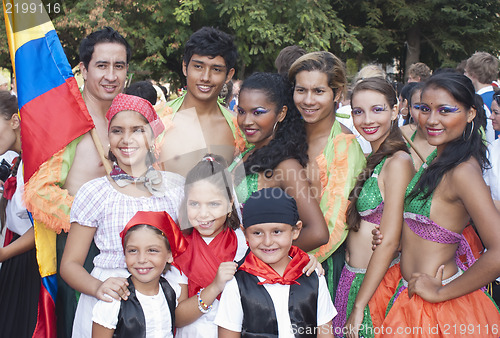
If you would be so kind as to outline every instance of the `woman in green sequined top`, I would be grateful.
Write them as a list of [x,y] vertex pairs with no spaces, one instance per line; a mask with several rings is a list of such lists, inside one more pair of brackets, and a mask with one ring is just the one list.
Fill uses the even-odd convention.
[[[432,200],[432,206],[429,210],[429,219],[446,229],[461,234],[468,222],[472,219],[487,251],[460,277],[448,285],[441,287],[441,280],[452,276],[457,270],[455,259],[456,245],[445,245],[423,240],[410,231],[403,231],[403,256],[410,258],[401,266],[403,276],[409,279],[409,295],[417,294],[427,301],[434,303],[458,297],[478,289],[498,276],[500,269],[498,258],[500,250],[500,229],[497,225],[500,221],[500,214],[493,204],[491,196],[482,176],[482,170],[489,166],[486,156],[486,148],[479,129],[485,124],[485,116],[480,102],[469,79],[461,75],[445,73],[431,76],[422,92],[422,103],[419,124],[426,132],[429,143],[437,147],[437,157],[429,165],[416,185],[406,199],[407,204],[414,199]],[[411,254],[405,255],[405,250]]]
[[237,120],[240,128],[244,133],[248,142],[254,145],[241,154],[229,168],[235,174],[236,193],[240,203],[244,203],[248,197],[255,191],[263,188],[278,187],[285,191],[296,200],[300,218],[303,223],[303,228],[299,237],[293,244],[306,251],[310,251],[326,243],[328,239],[328,232],[325,221],[317,201],[311,194],[304,167],[307,163],[307,144],[305,140],[305,130],[300,116],[295,110],[289,94],[289,85],[280,75],[268,73],[255,73],[244,81],[240,90]]
[[[390,330],[397,327],[426,327],[430,322],[437,329],[433,332],[426,331],[418,337],[446,336],[447,327],[468,327],[473,329],[451,334],[472,337],[498,337],[497,329],[500,318],[498,309],[481,288],[500,275],[500,214],[493,202],[488,188],[483,180],[482,173],[489,165],[486,153],[486,145],[479,130],[487,125],[482,100],[478,96],[470,79],[463,75],[454,73],[435,74],[427,80],[421,96],[422,107],[418,122],[425,132],[430,145],[436,146],[436,152],[432,153],[409,185],[405,198],[405,218],[407,226],[402,230],[401,271],[403,279],[383,325]],[[464,253],[467,258],[473,255],[462,234],[471,218],[486,250],[473,264],[470,258],[465,266],[459,257]],[[380,235],[374,232],[374,244],[380,243]]]
[[[353,122],[358,132],[372,145],[372,152],[368,158],[366,168],[359,176],[349,199],[351,203],[347,211],[347,219],[350,231],[346,241],[346,265],[366,274],[357,284],[362,283],[358,293],[354,292],[355,283],[350,286],[349,299],[340,299],[345,290],[339,290],[344,285],[340,282],[335,305],[338,309],[343,305],[347,316],[346,326],[356,327],[363,322],[365,327],[372,325],[379,326],[384,318],[375,317],[376,313],[384,312],[389,300],[378,297],[376,302],[371,302],[368,310],[368,303],[381,283],[386,273],[397,254],[403,223],[403,203],[406,187],[415,173],[412,160],[397,123],[398,114],[396,94],[391,84],[384,79],[376,78],[369,78],[357,84],[353,91],[351,101]],[[383,244],[372,254],[371,243],[372,237],[371,232],[376,224],[378,224],[385,237]],[[399,280],[399,273],[393,281],[386,281],[383,285],[388,285],[392,282],[396,286]]]

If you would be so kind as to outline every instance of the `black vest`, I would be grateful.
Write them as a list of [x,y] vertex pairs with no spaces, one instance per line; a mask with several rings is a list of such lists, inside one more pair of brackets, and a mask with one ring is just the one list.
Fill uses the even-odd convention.
[[[243,312],[243,319],[241,337],[278,337],[278,325],[275,310],[272,299],[263,285],[258,285],[259,281],[257,277],[246,272],[239,270],[235,275],[238,284]],[[308,277],[305,275],[300,276],[296,281],[301,285],[293,284],[290,287],[288,305],[288,310],[293,331],[296,337],[316,337],[318,292],[319,283],[318,274],[314,273]]]
[[[130,338],[132,337],[137,338],[146,338],[146,326],[144,313],[135,292],[135,288],[130,277],[128,278],[130,294],[127,301],[121,301],[120,310],[118,316],[118,322],[113,337]],[[162,277],[160,277],[160,284],[166,298],[168,306],[170,310],[172,327],[172,334],[174,331],[175,319],[176,297],[174,290],[166,280]]]

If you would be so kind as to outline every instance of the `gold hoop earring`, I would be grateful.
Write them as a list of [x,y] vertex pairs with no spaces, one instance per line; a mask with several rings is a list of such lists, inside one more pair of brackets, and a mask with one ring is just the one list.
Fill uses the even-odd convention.
[[278,122],[277,120],[273,127],[273,134],[277,133],[276,132],[276,130],[278,123]]

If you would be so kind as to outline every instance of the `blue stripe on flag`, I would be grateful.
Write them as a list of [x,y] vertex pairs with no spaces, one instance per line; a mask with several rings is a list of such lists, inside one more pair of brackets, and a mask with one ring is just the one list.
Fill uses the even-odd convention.
[[42,278],[42,283],[45,288],[49,293],[54,301],[55,303],[57,292],[58,287],[57,284],[57,280],[56,275],[51,275]]
[[55,30],[51,30],[43,38],[32,40],[26,43],[16,51],[15,62],[18,88],[19,109],[31,100],[64,83],[66,79],[73,76],[71,68],[68,62]]

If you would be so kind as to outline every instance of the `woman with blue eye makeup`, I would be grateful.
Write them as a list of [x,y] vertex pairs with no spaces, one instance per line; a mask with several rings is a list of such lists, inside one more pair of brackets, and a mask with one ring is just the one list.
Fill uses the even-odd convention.
[[[390,83],[380,78],[370,78],[358,83],[353,90],[351,98],[352,115],[355,128],[371,144],[372,152],[368,157],[366,168],[361,172],[349,197],[350,204],[347,210],[347,221],[350,232],[346,240],[346,252],[345,263],[336,293],[335,306],[339,313],[333,322],[336,334],[340,336],[357,337],[359,327],[359,335],[365,337],[373,337],[373,327],[379,328],[382,323],[387,305],[400,277],[399,268],[398,250],[403,222],[403,201],[406,188],[414,174],[414,170],[412,160],[397,123],[398,114],[396,93]],[[371,241],[373,228],[378,224],[385,237],[383,243],[372,254]]]
[[291,100],[290,89],[285,79],[278,74],[266,73],[255,73],[245,80],[241,86],[237,114],[238,125],[245,135],[247,140],[252,146],[246,149],[233,163],[229,168],[234,174],[238,201],[243,204],[253,192],[263,188],[278,187],[285,191],[297,201],[300,219],[303,223],[303,228],[299,237],[293,244],[306,251],[310,251],[326,243],[328,239],[328,232],[324,218],[317,202],[310,190],[310,186],[306,178],[305,167],[308,161],[306,136],[303,122],[298,113],[291,110],[295,108]]
[[[417,122],[426,133],[429,144],[437,147],[409,184],[404,199],[404,225],[401,240],[401,270],[402,278],[388,308],[388,312],[383,324],[387,333],[392,330],[410,328],[406,337],[440,337],[445,335],[471,337],[498,337],[499,311],[492,300],[482,288],[500,275],[500,214],[496,208],[482,176],[482,171],[489,166],[480,127],[485,125],[485,116],[479,96],[475,94],[472,82],[463,74],[443,73],[432,76],[422,89],[420,114]],[[462,233],[469,221],[473,222],[487,250],[476,261]],[[460,256],[467,258],[465,264],[461,261]]]

